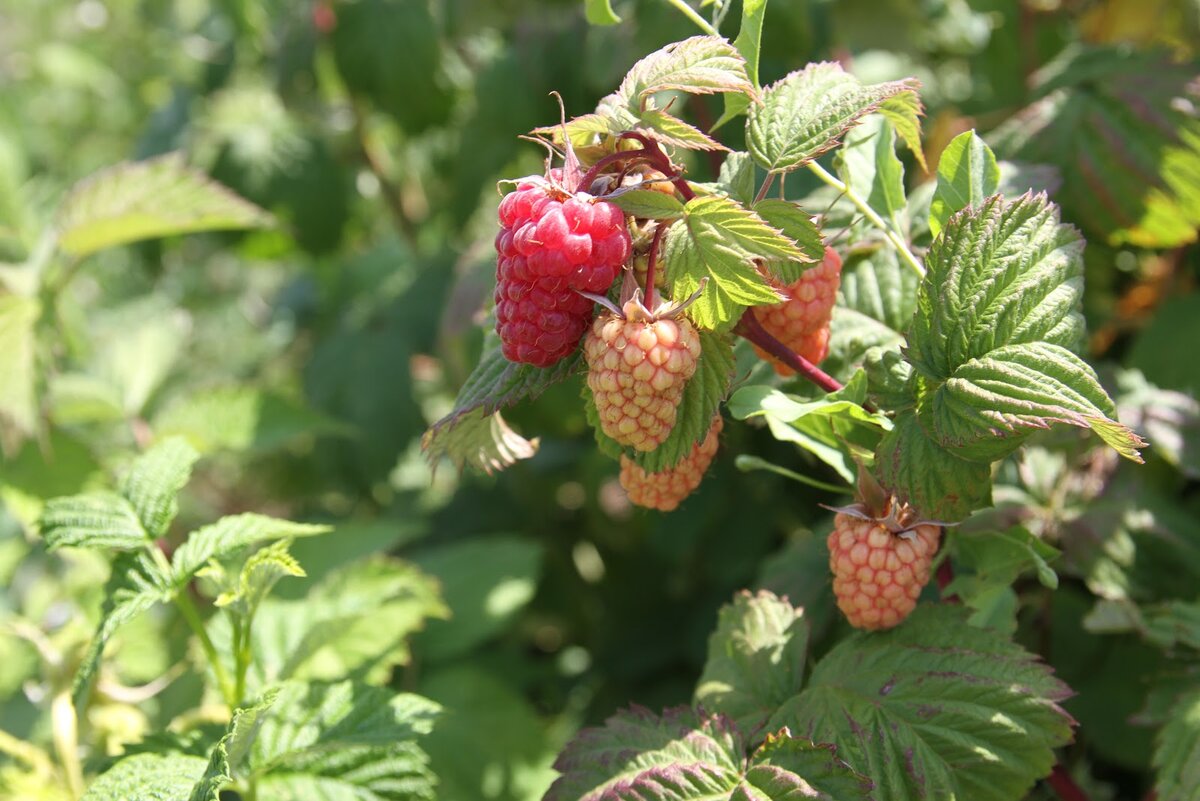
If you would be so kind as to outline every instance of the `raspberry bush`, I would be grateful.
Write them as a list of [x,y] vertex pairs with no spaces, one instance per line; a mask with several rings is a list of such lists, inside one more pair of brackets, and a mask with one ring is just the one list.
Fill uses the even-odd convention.
[[0,799],[44,801],[781,801],[799,798],[873,801],[1200,801],[1200,405],[1200,378],[1186,347],[1199,336],[1200,26],[1183,0],[1157,2],[588,0],[563,3],[407,0],[144,3],[14,0],[0,12],[0,626]]

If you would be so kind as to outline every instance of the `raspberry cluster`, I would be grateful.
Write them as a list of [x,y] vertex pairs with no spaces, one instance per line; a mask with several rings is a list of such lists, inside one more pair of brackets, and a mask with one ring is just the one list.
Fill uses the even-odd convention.
[[598,316],[585,338],[584,353],[589,369],[586,381],[594,396],[602,430],[618,443],[642,451],[652,451],[666,440],[675,423],[685,384],[695,372],[701,351],[699,335],[692,323],[683,317],[674,317],[650,312],[635,298],[624,305],[622,315],[610,312]]
[[543,367],[553,364],[573,351],[591,320],[593,302],[577,292],[604,293],[610,288],[629,255],[631,243],[623,212],[615,205],[581,192],[570,194],[560,186],[535,176],[521,180],[516,190],[503,198],[498,213],[501,228],[494,242],[498,253],[496,299],[497,328],[506,359]]
[[922,590],[929,580],[931,563],[938,547],[939,527],[932,524],[921,524],[896,535],[880,520],[864,519],[842,512],[835,516],[834,528],[828,538],[831,568],[834,574],[833,587],[838,606],[853,626],[864,629],[883,629],[895,626],[911,613]]
[[687,455],[673,467],[656,473],[648,473],[627,456],[621,456],[620,484],[633,504],[666,512],[674,509],[699,486],[718,449],[720,433],[723,427],[723,419],[718,415],[714,419],[708,433],[702,441],[695,444]]
[[[840,283],[842,260],[835,251],[826,247],[824,257],[820,264],[805,271],[798,280],[786,286],[771,282],[788,299],[776,304],[758,307],[757,317],[763,328],[778,340],[813,364],[819,363],[827,356],[832,313]],[[757,355],[771,362],[777,373],[782,376],[792,375],[794,371],[755,345]]]

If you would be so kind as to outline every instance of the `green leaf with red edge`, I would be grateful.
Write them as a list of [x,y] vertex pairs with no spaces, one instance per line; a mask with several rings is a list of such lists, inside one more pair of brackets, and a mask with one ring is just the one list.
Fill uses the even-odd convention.
[[505,468],[518,460],[531,457],[536,451],[536,443],[525,439],[511,430],[498,414],[499,410],[523,400],[535,398],[548,388],[576,373],[583,359],[578,351],[547,369],[511,362],[504,358],[497,336],[489,332],[485,341],[485,349],[480,361],[460,390],[453,411],[429,427],[422,439],[422,448],[432,465],[445,456],[460,467],[467,465],[489,472]]
[[1059,222],[1058,210],[1041,195],[1026,195],[1009,202],[997,195],[952,215],[926,257],[927,273],[918,292],[917,310],[911,327],[907,357],[918,373],[915,399],[921,426],[932,441],[966,459],[992,461],[1013,452],[1031,431],[1062,423],[1090,428],[1125,458],[1141,462],[1137,449],[1146,443],[1114,419],[1115,409],[1090,367],[1070,351],[1080,341],[1083,323],[1079,309],[1082,278],[1082,242],[1074,229]]
[[780,298],[757,270],[755,259],[804,260],[804,253],[784,234],[764,221],[759,215],[730,198],[719,196],[699,196],[686,203],[684,218],[669,227],[662,244],[662,258],[673,297],[685,299],[701,288],[702,282],[707,281],[703,291],[686,312],[700,327],[707,329],[727,328],[737,321],[744,306],[779,302]]
[[1200,689],[1178,699],[1168,720],[1158,735],[1153,761],[1157,774],[1155,787],[1159,801],[1197,801],[1200,797]]
[[712,138],[697,128],[662,110],[656,109],[646,109],[639,114],[638,121],[633,130],[664,144],[674,147],[708,151],[729,150],[726,146]]
[[838,759],[833,747],[796,739],[783,732],[771,737],[747,759],[744,739],[726,718],[709,716],[685,707],[667,710],[660,717],[639,706],[612,716],[603,727],[585,729],[564,750],[553,766],[563,774],[550,788],[544,801],[777,801],[789,801],[802,798],[824,801],[866,801],[870,782]]
[[[758,88],[758,69],[762,28],[767,4],[767,0],[743,0],[741,24],[734,45],[745,61],[747,76],[753,87]],[[714,130],[745,112],[751,103],[750,98],[743,94],[727,93],[724,97],[724,110],[719,120],[711,127]]]
[[755,97],[756,91],[746,72],[746,64],[741,54],[724,39],[714,36],[696,36],[685,40],[669,44],[640,60],[631,68],[618,89],[617,94],[629,111],[639,115],[648,96],[660,91],[675,90],[693,94],[736,92]]
[[922,169],[928,172],[928,168],[921,142],[921,125],[920,118],[923,113],[923,105],[916,92],[903,92],[886,99],[877,110],[892,124],[896,133],[911,151]]
[[1173,61],[1168,54],[1115,48],[1072,48],[1041,72],[1040,99],[988,136],[999,154],[1014,160],[1055,165],[1062,171],[1062,187],[1055,195],[1069,217],[1083,226],[1090,238],[1150,248],[1168,248],[1196,241],[1200,217],[1200,118],[1193,109],[1200,100],[1196,61]]
[[763,91],[762,104],[751,107],[747,121],[746,134],[750,152],[759,164],[771,172],[784,173],[797,169],[837,146],[842,136],[864,116],[879,109],[888,98],[907,93],[914,94],[919,85],[915,78],[866,86],[833,62],[812,63],[799,72],[793,72]]
[[795,244],[802,254],[801,258],[787,259],[772,259],[765,262],[767,268],[776,279],[785,284],[789,284],[797,280],[810,265],[820,262],[824,254],[824,240],[812,217],[797,204],[790,201],[775,199],[764,199],[753,205],[753,210],[768,224],[778,229]]
[[967,625],[967,609],[945,605],[922,605],[901,626],[885,632],[861,632],[838,644],[815,666],[808,687],[777,710],[770,726],[788,726],[794,735],[837,745],[839,757],[875,782],[874,797],[898,801],[957,798],[979,801],[1017,801],[1054,766],[1054,749],[1071,742],[1073,720],[1059,705],[1071,692],[1037,657],[996,632]]

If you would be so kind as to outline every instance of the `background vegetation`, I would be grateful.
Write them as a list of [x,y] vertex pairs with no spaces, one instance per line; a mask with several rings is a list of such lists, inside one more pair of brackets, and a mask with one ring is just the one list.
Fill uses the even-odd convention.
[[[721,453],[701,491],[669,516],[632,510],[616,483],[616,464],[597,451],[572,380],[507,416],[517,431],[541,437],[538,455],[492,478],[429,467],[419,450],[421,433],[447,410],[479,353],[483,312],[493,289],[496,180],[541,171],[543,152],[516,137],[558,116],[550,91],[561,93],[568,116],[589,112],[639,57],[696,29],[667,1],[615,2],[621,26],[589,27],[580,2],[363,0],[332,3],[283,0],[7,0],[0,12],[0,274],[8,288],[0,293],[0,581],[0,796],[57,799],[63,788],[22,761],[10,737],[53,748],[52,701],[68,685],[99,616],[108,562],[82,550],[47,553],[34,527],[46,499],[101,487],[147,445],[179,433],[203,454],[169,538],[225,515],[248,511],[336,526],[334,532],[292,546],[309,579],[284,579],[276,594],[297,599],[339,567],[378,551],[396,554],[440,580],[448,621],[435,598],[396,625],[420,629],[390,683],[443,704],[445,718],[425,740],[443,801],[539,798],[555,775],[549,765],[573,732],[633,701],[655,709],[689,700],[718,608],[742,587],[772,588],[808,608],[817,655],[839,636],[822,549],[833,497],[766,471],[739,472],[734,457],[748,453],[825,481],[835,476],[755,425],[727,425]],[[1200,220],[1200,130],[1196,102],[1200,6],[1189,0],[811,0],[772,5],[764,28],[760,78],[764,84],[810,61],[838,59],[866,82],[921,77],[928,164],[956,133],[977,127],[1001,155],[1030,165],[1088,239],[1085,305],[1093,357],[1126,422],[1153,443],[1139,471],[1075,434],[1054,435],[1002,469],[995,514],[1057,542],[1062,585],[1052,594],[1029,578],[977,607],[1047,659],[1078,694],[1064,705],[1082,726],[1064,761],[1093,799],[1145,797],[1155,734],[1180,686],[1195,682],[1200,638],[1200,367],[1190,351],[1200,339],[1196,230]],[[172,153],[272,214],[279,224],[245,233],[206,233],[102,250],[84,244],[47,254],[47,232],[69,223],[71,186],[103,167]],[[112,691],[79,724],[92,753],[87,772],[189,709],[205,716],[195,675],[144,698]],[[105,682],[128,690],[176,674],[194,658],[177,615],[165,607],[122,631]],[[33,313],[14,284],[31,264],[43,275]],[[720,101],[689,100],[686,115],[703,126],[720,115]],[[928,178],[906,152],[909,188]],[[715,175],[703,156],[688,165],[697,180]],[[817,186],[799,178],[787,187],[798,198]],[[736,34],[737,3],[721,32]]]

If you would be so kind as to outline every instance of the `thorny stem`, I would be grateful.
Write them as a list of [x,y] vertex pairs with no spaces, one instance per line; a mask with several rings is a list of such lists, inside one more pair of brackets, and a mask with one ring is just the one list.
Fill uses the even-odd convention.
[[1076,783],[1060,762],[1056,765],[1047,779],[1050,786],[1063,801],[1090,801],[1087,795]]
[[675,7],[701,29],[705,33],[712,36],[720,36],[718,30],[714,27],[689,5],[683,0],[668,0],[669,3]]
[[755,316],[753,308],[747,308],[733,331],[777,358],[796,372],[827,392],[834,392],[842,389],[843,385],[803,357],[789,349],[763,328]]
[[619,151],[603,157],[596,162],[582,177],[579,188],[584,191],[589,191],[590,186],[602,171],[610,165],[617,163],[636,160],[647,154],[643,148],[638,150]]
[[806,166],[821,180],[844,195],[872,224],[882,231],[903,262],[913,270],[920,279],[924,277],[925,269],[906,244],[891,226],[862,198],[847,185],[814,161],[810,161]]
[[[643,151],[631,151],[644,156],[652,167],[667,175],[676,174],[676,170],[669,158],[661,149],[658,142],[642,134],[634,132],[626,132],[621,134],[621,138],[633,139],[643,144]],[[672,179],[672,183],[687,202],[693,199],[697,196],[681,175]]]

